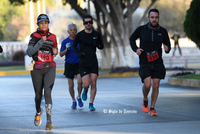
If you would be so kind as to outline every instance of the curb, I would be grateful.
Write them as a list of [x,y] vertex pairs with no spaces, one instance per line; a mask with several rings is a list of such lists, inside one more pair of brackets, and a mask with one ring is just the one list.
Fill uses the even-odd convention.
[[122,73],[111,73],[103,74],[99,74],[99,78],[106,78],[119,77],[128,77],[135,76],[139,76],[138,73],[139,72],[126,72]]
[[183,86],[186,87],[200,87],[200,80],[194,79],[183,79],[173,78],[169,78],[168,80],[168,84],[173,85]]
[[[139,72],[126,72],[122,73],[109,73],[103,74],[105,73],[100,73],[98,77],[100,78],[104,78],[119,77],[128,77],[135,76],[139,76],[138,73]],[[0,71],[0,76],[15,75],[19,75],[30,74],[30,71],[25,70],[21,71],[21,70],[19,71]],[[63,73],[64,71],[64,69],[59,69],[61,70],[56,70],[56,73]]]
[[[192,79],[182,79],[174,78],[170,77],[169,79],[168,77],[168,84],[173,85],[175,85],[187,87],[200,87],[200,80]],[[105,73],[100,73],[98,77],[100,78],[104,78],[121,77],[128,77],[139,76],[138,73],[139,72],[125,72],[123,73],[109,73],[103,74]],[[30,76],[30,71],[25,70],[23,71],[0,71],[0,76],[17,75],[22,75],[29,74]],[[64,71],[64,69],[59,69],[61,70],[56,70],[56,73],[63,73]]]
[[[30,71],[24,70],[23,71],[21,70],[19,71],[0,71],[0,76],[14,75],[21,75],[30,74]],[[63,70],[56,70],[56,73],[62,73],[65,71]]]

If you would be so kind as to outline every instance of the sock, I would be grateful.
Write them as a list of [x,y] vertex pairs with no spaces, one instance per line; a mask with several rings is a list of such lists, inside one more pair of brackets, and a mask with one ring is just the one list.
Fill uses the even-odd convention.
[[154,110],[154,108],[150,108],[150,110]]

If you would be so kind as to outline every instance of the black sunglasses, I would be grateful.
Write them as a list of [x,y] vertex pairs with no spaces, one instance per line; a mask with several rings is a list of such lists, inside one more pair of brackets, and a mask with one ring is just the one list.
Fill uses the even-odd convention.
[[91,21],[87,21],[83,23],[85,24],[83,25],[89,24],[87,23],[92,24],[94,23]]

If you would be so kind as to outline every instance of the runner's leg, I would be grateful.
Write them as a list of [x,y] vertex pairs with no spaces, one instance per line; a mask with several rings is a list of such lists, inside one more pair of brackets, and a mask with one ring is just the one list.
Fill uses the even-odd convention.
[[46,71],[44,78],[44,88],[45,104],[47,116],[47,120],[50,121],[51,121],[52,107],[52,103],[51,92],[54,84],[55,78],[55,68],[53,65],[51,68],[47,68],[45,69]]
[[32,82],[34,87],[35,95],[35,99],[36,109],[37,113],[40,113],[40,109],[41,111],[40,107],[42,96],[43,83],[43,79],[42,70],[34,69],[35,70],[31,71]]
[[76,101],[75,98],[74,86],[74,82],[73,79],[68,78],[69,92],[73,101],[75,102]]
[[97,74],[91,73],[90,74],[91,82],[91,86],[90,99],[90,103],[94,104],[93,103],[96,95],[97,89],[96,85],[97,79]]
[[154,108],[156,103],[157,98],[159,93],[159,87],[160,79],[154,78],[153,79],[152,91],[151,100],[151,108]]
[[148,77],[144,79],[144,84],[142,88],[144,100],[147,101],[148,99],[148,95],[150,90],[151,84],[151,77]]
[[78,98],[81,98],[82,88],[82,82],[80,74],[77,74],[77,79],[78,89],[77,87],[78,91]]
[[88,90],[90,84],[90,80],[89,75],[90,74],[85,75],[82,77],[83,87],[85,91],[89,91]]

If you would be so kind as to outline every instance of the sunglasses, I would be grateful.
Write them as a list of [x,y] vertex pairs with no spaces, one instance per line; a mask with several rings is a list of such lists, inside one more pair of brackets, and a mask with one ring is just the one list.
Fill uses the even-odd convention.
[[92,24],[94,23],[91,21],[87,21],[83,23],[85,24],[83,25],[89,24],[87,23]]

